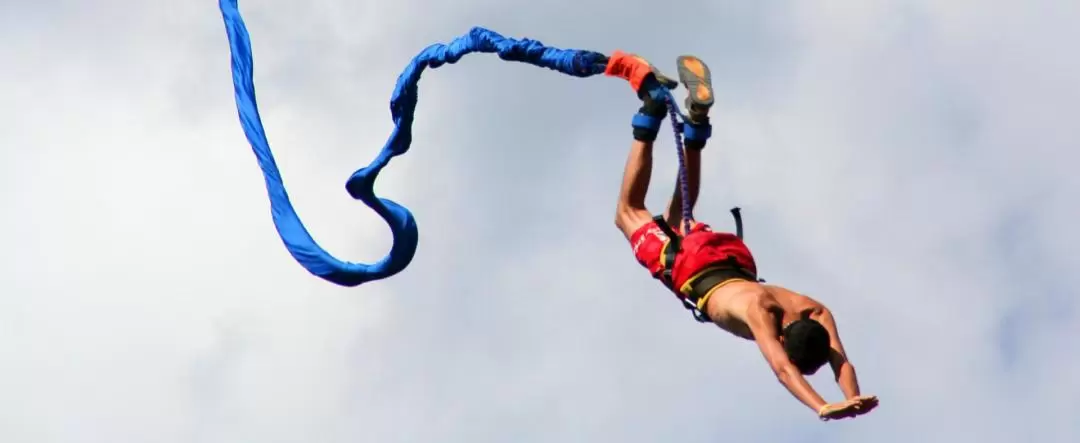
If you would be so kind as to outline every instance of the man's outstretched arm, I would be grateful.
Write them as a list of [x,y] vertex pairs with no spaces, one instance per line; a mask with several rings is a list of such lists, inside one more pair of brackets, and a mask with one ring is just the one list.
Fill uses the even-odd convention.
[[747,313],[747,322],[764,357],[779,380],[795,398],[819,414],[828,404],[809,384],[788,357],[777,338],[779,334],[776,316],[780,314],[774,311],[780,308],[773,302],[764,301],[751,306]]
[[847,357],[846,352],[840,339],[834,318],[828,309],[823,309],[817,321],[823,325],[830,335],[830,344],[831,350],[829,362],[835,376],[835,380],[847,399],[852,399],[860,396],[860,390],[854,366],[851,363]]
[[854,415],[866,414],[876,408],[878,404],[877,396],[865,396],[861,394],[854,366],[849,361],[839,336],[835,321],[831,313],[827,308],[823,308],[816,320],[824,326],[829,333],[831,350],[829,362],[835,376],[835,380],[848,401],[856,404]]

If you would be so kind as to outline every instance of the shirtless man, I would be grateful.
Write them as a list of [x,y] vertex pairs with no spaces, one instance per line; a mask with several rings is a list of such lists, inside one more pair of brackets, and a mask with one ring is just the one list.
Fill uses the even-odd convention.
[[[632,122],[634,138],[626,165],[616,213],[616,224],[630,242],[638,261],[679,297],[700,321],[713,323],[738,337],[755,341],[778,379],[795,397],[825,420],[854,417],[868,412],[877,406],[876,396],[861,396],[854,368],[847,358],[830,311],[819,302],[781,287],[759,283],[755,262],[748,248],[737,235],[712,231],[707,224],[692,222],[687,233],[680,209],[682,204],[678,185],[664,215],[653,217],[644,204],[652,167],[652,146],[667,111],[664,96],[681,82],[688,90],[685,110],[689,117],[684,128],[685,154],[690,207],[696,202],[700,181],[700,157],[711,131],[708,115],[713,99],[709,68],[699,59],[690,55],[677,58],[680,82],[665,77],[641,57],[617,51],[607,61],[606,75],[627,79],[644,104]],[[829,362],[846,401],[829,404],[809,385],[804,376],[812,374]]]

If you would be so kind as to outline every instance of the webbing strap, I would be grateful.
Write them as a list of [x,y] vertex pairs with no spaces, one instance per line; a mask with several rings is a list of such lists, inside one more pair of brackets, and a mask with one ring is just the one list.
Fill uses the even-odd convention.
[[757,277],[741,266],[734,257],[729,256],[725,262],[711,269],[704,271],[693,279],[688,288],[684,287],[686,297],[696,305],[713,287],[728,280],[737,279],[752,281],[756,281]]
[[734,218],[736,226],[736,235],[739,239],[743,239],[743,224],[741,216],[741,210],[739,207],[735,207],[730,210]]
[[664,248],[663,262],[664,266],[662,278],[665,284],[674,289],[673,273],[674,263],[681,246],[681,238],[668,224],[662,215],[658,215],[653,217],[654,222],[669,239],[668,243]]
[[[739,207],[735,207],[730,210],[735,220],[736,228],[736,235],[741,241],[744,237],[743,222],[741,216],[741,211]],[[764,283],[767,281],[765,279],[758,277],[755,279],[760,283]]]
[[[674,287],[673,272],[674,264],[681,247],[681,243],[682,237],[677,234],[666,221],[662,215],[653,216],[653,221],[669,239],[667,244],[664,249],[663,263],[664,267],[661,277],[661,281],[675,292],[679,289]],[[709,318],[697,308],[695,301],[688,300],[688,298],[676,295],[683,303],[685,307],[692,312],[696,320],[703,323],[712,322]]]

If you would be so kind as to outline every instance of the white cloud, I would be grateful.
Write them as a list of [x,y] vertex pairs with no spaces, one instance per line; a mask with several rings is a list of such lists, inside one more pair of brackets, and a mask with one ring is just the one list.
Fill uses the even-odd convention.
[[[1077,355],[1068,339],[1078,331],[1073,252],[1080,244],[1071,228],[1078,180],[1071,171],[1080,62],[1067,56],[1079,8],[1060,2],[1013,5],[961,2],[819,2],[772,5],[723,2],[659,17],[646,5],[565,5],[559,8],[480,2],[406,15],[401,6],[325,1],[241,3],[253,37],[259,98],[270,141],[300,215],[319,242],[341,259],[374,262],[390,247],[384,224],[343,190],[347,175],[372,159],[390,129],[387,101],[400,68],[424,45],[453,38],[477,24],[558,46],[641,51],[663,68],[682,52],[697,52],[713,65],[720,94],[699,216],[719,227],[731,227],[727,208],[742,204],[749,236],[766,278],[815,295],[833,307],[866,391],[882,395],[880,411],[854,422],[820,425],[775,383],[753,346],[696,323],[636,262],[610,220],[635,102],[625,85],[606,79],[579,80],[478,55],[424,75],[413,150],[393,162],[380,179],[378,192],[415,210],[421,245],[412,267],[390,280],[344,290],[310,276],[289,257],[272,229],[261,176],[235,118],[225,36],[216,7],[204,5],[52,4],[2,5],[1,90],[0,168],[3,240],[10,251],[0,271],[0,435],[4,441],[563,441],[866,440],[1076,440]],[[660,207],[674,175],[670,142],[662,138],[651,204]],[[824,394],[836,397],[827,376],[817,377]]]

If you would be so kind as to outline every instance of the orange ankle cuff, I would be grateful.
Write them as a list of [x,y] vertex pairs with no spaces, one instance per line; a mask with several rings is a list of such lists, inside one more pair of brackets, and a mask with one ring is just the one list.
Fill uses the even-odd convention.
[[635,55],[616,50],[609,58],[605,71],[605,75],[615,77],[623,78],[629,82],[634,91],[638,91],[645,79],[652,71],[651,66],[643,59]]

